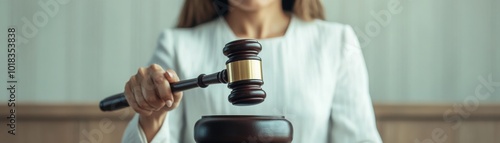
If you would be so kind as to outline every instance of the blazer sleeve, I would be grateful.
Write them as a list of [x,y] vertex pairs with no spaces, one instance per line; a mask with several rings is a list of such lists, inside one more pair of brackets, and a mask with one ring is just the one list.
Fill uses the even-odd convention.
[[[182,102],[177,108],[169,112],[162,125],[162,126],[151,142],[152,143],[178,143],[182,142],[182,133],[184,125],[184,106]],[[160,65],[164,69],[177,69],[174,45],[173,41],[171,34],[171,29],[163,31],[158,40],[158,45],[154,52],[149,64],[156,64]],[[126,129],[122,138],[122,143],[146,143],[147,139],[144,133],[142,128],[139,123],[139,116],[137,112],[129,123]]]
[[342,43],[340,53],[340,65],[338,70],[335,90],[331,109],[330,122],[331,120],[330,129],[329,142],[338,143],[380,143],[382,142],[376,125],[373,108],[369,93],[368,76],[362,52],[357,38],[351,26],[345,25],[342,34]]

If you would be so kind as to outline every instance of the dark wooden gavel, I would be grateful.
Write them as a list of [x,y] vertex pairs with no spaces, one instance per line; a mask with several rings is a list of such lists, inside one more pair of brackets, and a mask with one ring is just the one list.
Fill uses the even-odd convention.
[[[198,87],[204,88],[211,84],[228,83],[228,88],[232,89],[232,90],[228,97],[229,102],[236,106],[254,105],[263,102],[266,97],[266,93],[261,87],[263,84],[263,80],[261,66],[261,58],[257,56],[262,48],[260,43],[255,40],[245,39],[233,41],[225,45],[223,49],[223,54],[229,58],[226,63],[226,69],[219,72],[208,75],[202,74],[196,78],[185,80],[170,84],[171,90],[173,92],[177,92]],[[101,101],[99,106],[102,111],[112,111],[127,107],[129,106],[123,92],[106,98]]]

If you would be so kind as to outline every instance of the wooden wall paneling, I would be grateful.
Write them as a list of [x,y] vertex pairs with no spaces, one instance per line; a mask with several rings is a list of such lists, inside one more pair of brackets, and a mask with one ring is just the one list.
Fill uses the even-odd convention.
[[500,135],[496,134],[495,135],[496,126],[495,122],[489,121],[474,121],[470,122],[466,122],[457,129],[457,142],[455,143],[496,143],[500,142],[500,140],[495,139]]
[[[26,142],[49,143],[59,142],[68,143],[85,143],[104,142],[108,143],[120,142],[121,137],[124,130],[134,112],[131,110],[122,110],[114,112],[101,112],[96,105],[51,105],[29,104],[23,104],[16,107],[16,134],[15,136],[5,133],[0,133],[0,142],[16,143],[18,142],[22,143]],[[4,106],[0,106],[0,117],[5,117],[9,115],[4,112],[10,110]],[[2,126],[7,121],[3,119],[0,119]],[[110,127],[115,127],[111,130],[105,130]],[[97,138],[102,134],[102,138]]]
[[79,121],[78,134],[79,135],[77,138],[79,143],[91,143],[100,142],[107,143],[120,142],[126,127],[128,123],[128,120],[112,120],[107,118],[103,118],[105,119],[88,121],[84,120]]
[[19,135],[18,139],[19,139],[18,143],[33,143],[38,142],[51,143],[61,142],[61,143],[65,142],[69,143],[70,142],[76,142],[76,130],[72,130],[78,127],[75,122],[70,120],[65,120],[61,121],[55,120],[49,120],[43,121],[28,121],[24,123],[19,124]]
[[381,121],[382,125],[381,123],[380,128],[382,128],[382,130],[379,130],[380,135],[383,141],[383,142],[387,143],[391,142],[395,142],[393,141],[396,140],[394,136],[393,138],[393,136],[398,133],[394,131],[396,130],[391,129],[391,125],[393,124],[387,121]]
[[5,131],[0,134],[0,142],[11,143],[50,143],[63,142],[65,143],[76,142],[76,133],[75,129],[77,128],[77,124],[73,121],[44,120],[26,120],[18,119],[16,126],[16,135],[14,136],[6,133]]
[[9,142],[14,142],[17,136],[13,135],[7,133],[8,129],[8,127],[4,124],[8,124],[7,123],[6,121],[2,119],[1,121],[0,119],[0,122],[2,126],[1,130],[2,129],[3,130],[0,134],[0,138],[2,141]]
[[[482,105],[472,112],[471,116],[462,120],[463,125],[456,130],[451,128],[452,124],[443,120],[443,114],[448,110],[453,109],[451,105],[440,105],[436,104],[432,105],[401,105],[379,104],[375,104],[374,108],[379,125],[380,133],[385,143],[415,142],[416,139],[422,142],[427,139],[432,140],[432,131],[435,130],[443,129],[447,136],[446,142],[450,142],[455,143],[462,140],[466,142],[476,140],[489,143],[487,142],[493,141],[498,142],[498,139],[491,139],[490,133],[497,133],[495,137],[500,136],[500,124],[497,124],[497,130],[481,130],[481,126],[476,130],[475,125],[495,127],[496,126],[490,122],[498,122],[500,119],[500,109],[498,105]],[[454,112],[450,114],[450,117],[459,114]],[[473,137],[478,137],[484,140],[473,139]],[[461,134],[468,134],[471,136],[465,136]]]
[[82,117],[77,120],[78,128],[77,133],[78,131],[78,137],[79,143],[89,143],[100,142],[107,143],[120,142],[124,131],[127,125],[134,113],[131,109],[127,109],[111,112],[102,112],[92,105],[91,110],[92,111],[88,111],[90,115],[94,115],[89,117]]
[[384,125],[384,143],[411,143],[415,142],[416,143],[432,141],[433,140],[432,133],[435,132],[439,132],[443,133],[446,137],[442,143],[456,143],[454,137],[455,136],[451,128],[447,125],[442,122],[438,121],[423,121],[425,122],[419,121],[390,121],[390,123]]
[[384,122],[380,120],[377,120],[377,128],[380,135],[383,141],[384,137],[384,127],[383,129]]
[[500,142],[500,121],[496,121],[495,137],[495,140]]

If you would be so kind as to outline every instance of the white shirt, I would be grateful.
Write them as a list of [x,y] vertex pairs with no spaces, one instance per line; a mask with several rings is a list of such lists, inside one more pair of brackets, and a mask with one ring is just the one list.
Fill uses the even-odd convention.
[[[196,121],[204,115],[284,115],[293,125],[294,143],[378,143],[382,142],[376,127],[373,109],[369,93],[367,72],[360,46],[356,36],[351,27],[346,25],[318,20],[307,22],[293,16],[285,35],[281,37],[258,40],[263,47],[258,56],[262,58],[262,65],[264,85],[261,87],[267,92],[267,97],[263,103],[252,106],[233,106],[227,99],[231,90],[224,84],[217,85],[185,91],[183,99],[178,108],[169,112],[162,126],[151,143],[195,143],[193,131]],[[159,39],[159,44],[150,63],[157,63],[165,69],[170,68],[175,70],[179,75],[181,79],[195,78],[201,73],[210,74],[225,69],[225,63],[228,58],[222,54],[222,49],[226,43],[238,39],[222,17],[212,21],[193,28],[177,28],[164,30]],[[138,122],[137,113],[129,124],[121,141],[133,143],[147,142],[144,134]]]

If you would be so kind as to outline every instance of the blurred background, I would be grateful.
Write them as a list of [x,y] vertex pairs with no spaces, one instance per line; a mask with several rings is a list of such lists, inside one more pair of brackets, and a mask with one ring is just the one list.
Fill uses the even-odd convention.
[[[500,141],[500,0],[439,0],[323,0],[328,21],[343,23],[353,26],[361,43],[369,72],[371,96],[374,103],[379,129],[384,141],[390,143],[416,142],[437,143],[495,143]],[[16,27],[17,46],[16,53],[17,96],[16,101],[18,111],[17,128],[19,135],[15,136],[6,133],[8,129],[5,125],[9,109],[6,104],[9,98],[5,89],[1,91],[0,101],[6,103],[0,106],[1,124],[0,143],[4,138],[11,142],[119,142],[124,128],[133,112],[127,110],[103,114],[97,108],[97,102],[108,96],[122,91],[124,84],[139,66],[145,66],[149,60],[156,45],[156,41],[161,30],[175,26],[183,0],[151,0],[147,1],[117,0],[98,1],[56,0],[18,1],[0,0],[0,39],[7,39],[7,27]],[[0,75],[7,75],[7,60],[0,62]],[[7,76],[0,76],[2,86],[7,88]],[[0,59],[7,59],[6,49],[1,50]],[[0,45],[7,45],[6,40],[0,40]],[[53,134],[65,134],[58,137],[54,139]],[[29,134],[31,138],[20,138]]]

